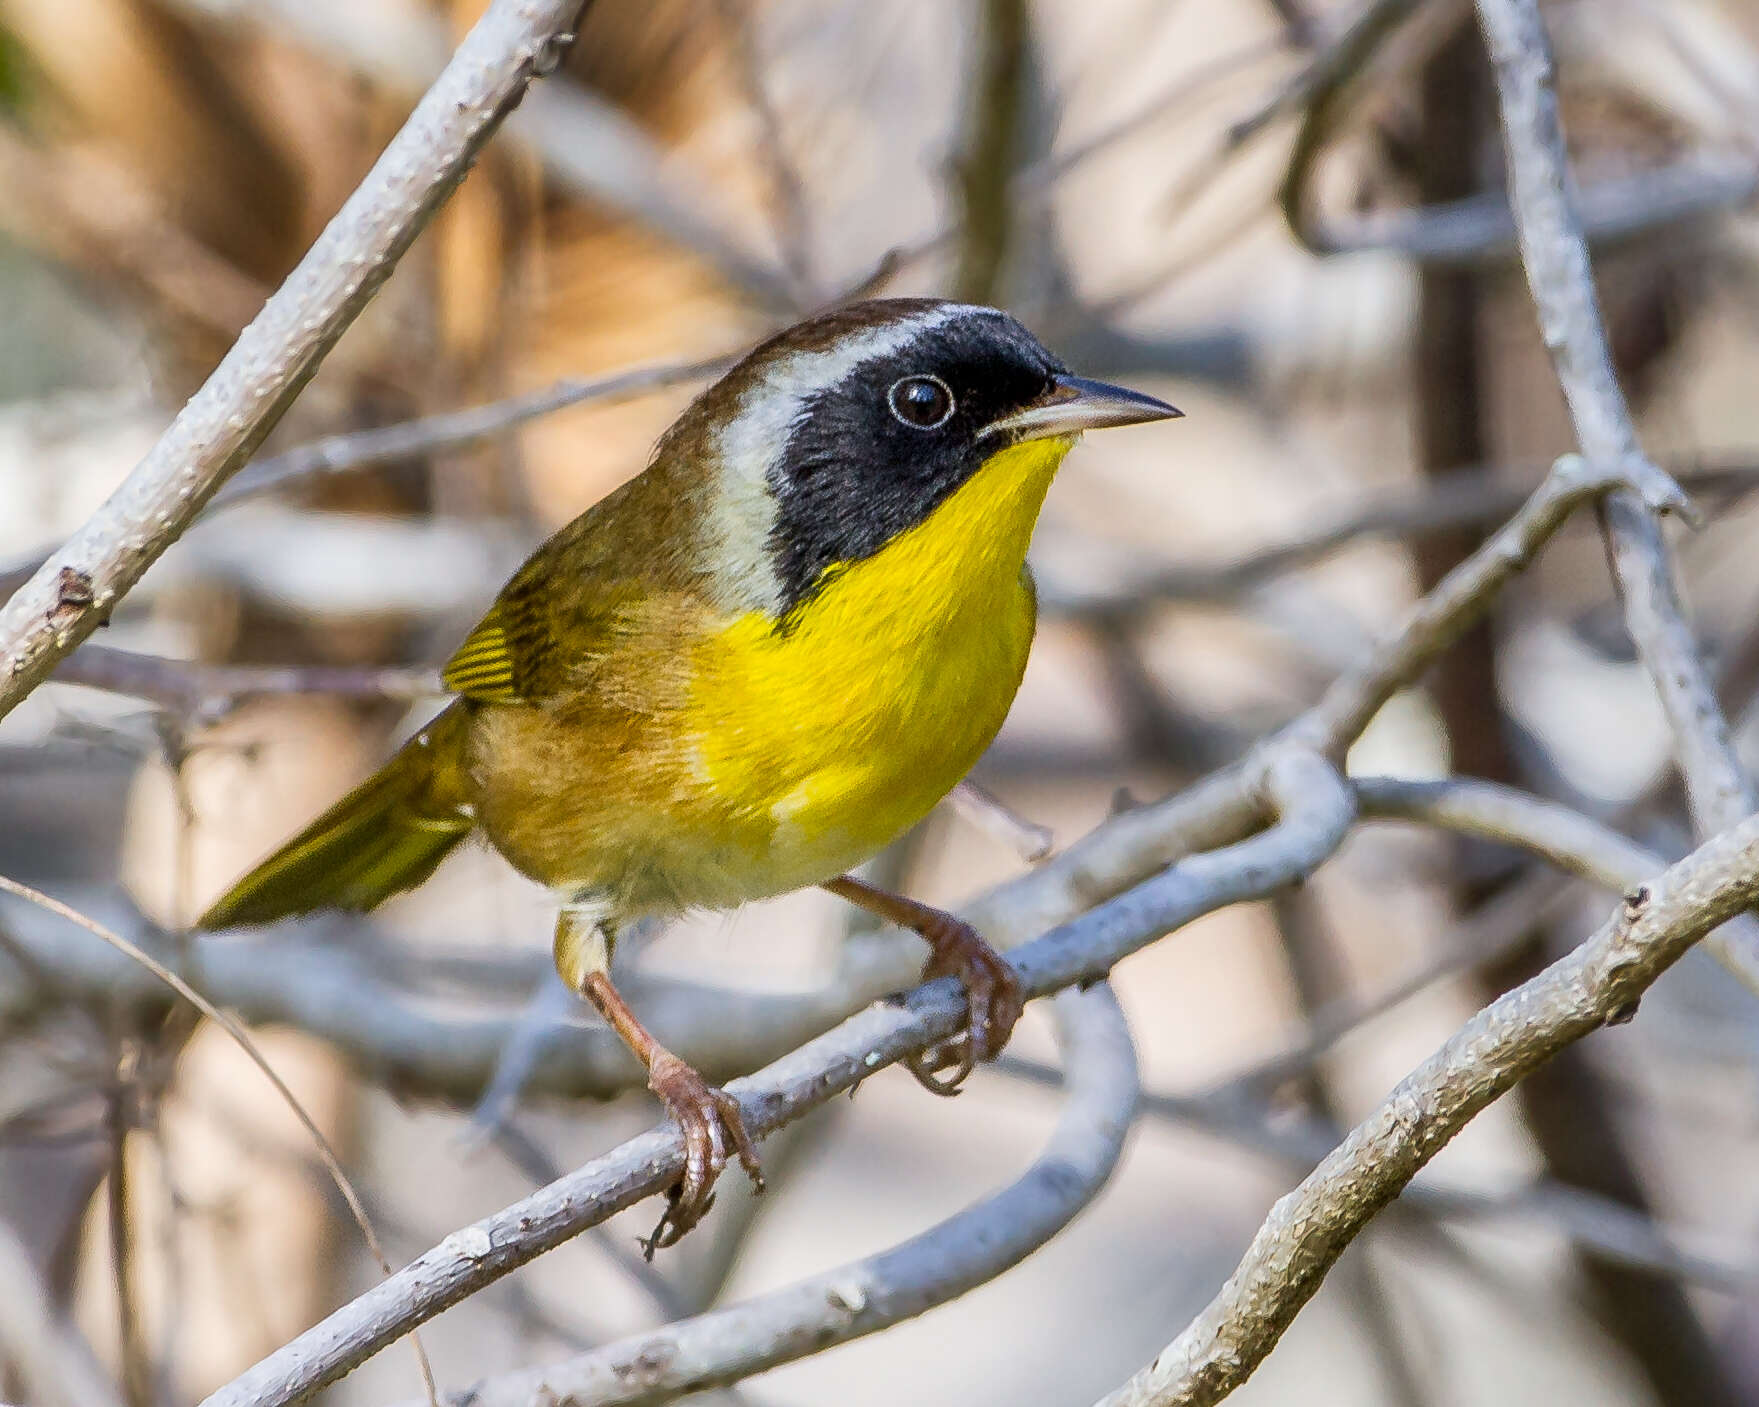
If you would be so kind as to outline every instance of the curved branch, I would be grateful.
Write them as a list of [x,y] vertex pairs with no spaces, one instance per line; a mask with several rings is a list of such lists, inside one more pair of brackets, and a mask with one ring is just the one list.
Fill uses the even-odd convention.
[[633,1336],[550,1366],[481,1380],[452,1399],[476,1407],[508,1407],[542,1400],[606,1407],[669,1401],[678,1394],[719,1386],[879,1330],[938,1306],[1014,1267],[1068,1224],[1101,1190],[1117,1164],[1138,1098],[1138,1069],[1127,1026],[1109,986],[1102,984],[1083,992],[1063,991],[1053,1002],[1064,1057],[1067,1104],[1044,1150],[1018,1181],[901,1244],[755,1299]]
[[[677,1180],[683,1165],[683,1141],[669,1122],[629,1142],[509,1207],[461,1230],[254,1366],[208,1399],[205,1407],[280,1407],[301,1400],[420,1324],[526,1262]],[[1313,872],[1341,843],[1355,815],[1353,796],[1332,768],[1308,751],[1284,750],[1270,759],[1262,776],[1267,802],[1280,818],[1270,829],[1226,849],[1196,856],[1020,948],[1012,955],[1027,995],[1038,996],[1102,977],[1122,958],[1216,908],[1268,894]],[[748,1079],[732,1081],[726,1089],[740,1099],[747,1128],[760,1137],[903,1057],[953,1036],[966,1016],[959,984],[942,979],[918,988],[901,1004],[876,1004]]]
[[1348,1244],[1476,1114],[1562,1048],[1603,1026],[1630,1019],[1643,992],[1700,937],[1759,900],[1759,818],[1720,835],[1631,895],[1594,936],[1539,975],[1483,1009],[1401,1083],[1302,1183],[1275,1205],[1233,1275],[1205,1310],[1147,1367],[1103,1402],[1103,1407],[1197,1407],[1222,1400],[1262,1362]]
[[[1367,814],[1416,820],[1528,850],[1571,874],[1616,891],[1633,891],[1666,866],[1666,859],[1570,807],[1491,782],[1459,779],[1429,783],[1372,777],[1355,781],[1359,802]],[[1749,956],[1759,952],[1759,921],[1742,914],[1706,937],[1703,945],[1751,989],[1759,975]]]
[[1503,784],[1474,779],[1414,780],[1379,776],[1350,778],[1364,816],[1418,821],[1482,839],[1501,842],[1531,852],[1564,871],[1617,892],[1624,892],[1660,873],[1668,863],[1665,858],[1577,810]]

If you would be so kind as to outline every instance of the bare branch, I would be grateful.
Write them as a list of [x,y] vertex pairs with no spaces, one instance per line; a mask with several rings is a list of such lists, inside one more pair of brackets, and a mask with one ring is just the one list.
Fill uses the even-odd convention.
[[[1583,235],[1594,247],[1611,246],[1649,233],[1747,207],[1759,193],[1759,171],[1753,165],[1695,154],[1658,169],[1598,181],[1578,193]],[[1513,214],[1500,193],[1422,208],[1368,215],[1337,228],[1316,228],[1309,218],[1294,228],[1304,244],[1318,253],[1339,254],[1383,249],[1432,266],[1471,266],[1506,259],[1515,251],[1517,235]]]
[[467,170],[473,158],[539,74],[553,68],[582,0],[495,0],[357,190],[163,436],[106,503],[0,610],[0,717],[7,713],[110,614],[123,594],[185,529],[221,484],[245,462]]
[[[776,306],[790,306],[791,290],[781,268],[747,249],[725,214],[703,197],[704,185],[676,171],[664,148],[622,109],[578,84],[563,82],[540,88],[509,125],[509,136],[535,153],[552,181],[581,197],[622,212],[703,259],[735,287]],[[388,90],[415,93],[428,85],[445,50],[445,26],[421,11],[364,7],[334,0],[172,0],[178,7],[209,18],[271,26]]]
[[[1364,813],[1422,821],[1485,839],[1505,842],[1539,855],[1567,872],[1614,890],[1633,891],[1666,866],[1664,858],[1571,808],[1493,783],[1459,778],[1427,783],[1373,777],[1354,781]],[[1751,915],[1741,915],[1705,938],[1705,947],[1750,988],[1759,993],[1759,973],[1749,956],[1759,951],[1759,927]]]
[[533,420],[582,404],[611,403],[716,375],[732,363],[732,355],[704,360],[634,368],[588,379],[568,378],[546,388],[481,405],[376,428],[331,435],[253,463],[217,493],[209,506],[212,510],[314,476],[349,472],[420,455],[468,447],[496,437]]
[[[137,911],[87,901],[81,906],[173,969],[186,957],[211,1000],[253,1024],[288,1024],[327,1042],[364,1074],[397,1090],[469,1103],[481,1097],[518,1027],[519,1014],[451,1015],[383,976],[357,936],[310,927],[335,941],[190,937],[185,945],[151,927]],[[811,993],[770,995],[631,974],[628,985],[654,1032],[716,1079],[749,1071],[823,1031],[862,1003],[908,982],[896,966],[865,972]],[[170,1004],[159,982],[109,949],[20,908],[7,910],[6,949],[27,973],[0,962],[0,1022],[25,1020],[40,1007],[45,983],[64,1001],[97,1003],[147,1019]],[[643,1086],[643,1072],[612,1032],[600,1025],[570,1024],[552,1032],[524,1085],[532,1093],[604,1100]]]
[[[570,1237],[675,1182],[683,1165],[683,1140],[669,1123],[629,1142],[503,1211],[465,1228],[280,1349],[208,1399],[207,1407],[279,1407],[302,1399],[432,1316]],[[1016,950],[1013,957],[1027,994],[1036,996],[1102,977],[1121,958],[1217,907],[1266,894],[1307,874],[1337,848],[1355,815],[1351,795],[1331,768],[1310,753],[1284,749],[1269,760],[1262,773],[1268,803],[1281,817],[1269,830],[1226,849],[1198,855]],[[888,1065],[955,1033],[964,1017],[964,998],[957,983],[944,979],[920,987],[901,1004],[875,1004],[761,1072],[726,1086],[742,1103],[746,1127],[761,1136]]]
[[789,152],[779,113],[772,97],[758,46],[756,19],[749,0],[717,0],[717,10],[732,47],[745,100],[759,126],[759,149],[769,187],[772,224],[788,275],[794,285],[796,303],[804,309],[817,303],[810,223],[801,175]]
[[1573,808],[1497,783],[1475,779],[1415,780],[1386,777],[1351,778],[1364,815],[1417,821],[1527,850],[1567,872],[1617,892],[1627,891],[1660,873],[1668,862],[1661,856]]
[[1728,729],[1677,599],[1668,553],[1654,514],[1686,504],[1679,487],[1643,455],[1611,362],[1579,218],[1574,207],[1554,92],[1549,45],[1536,0],[1478,0],[1477,6],[1496,74],[1512,193],[1523,258],[1546,344],[1551,350],[1583,453],[1597,464],[1625,463],[1639,492],[1610,495],[1603,510],[1630,633],[1655,685],[1674,736],[1675,751],[1700,834],[1727,827],[1752,813],[1758,799],[1732,748]]
[[1054,836],[1051,830],[1016,813],[984,788],[968,778],[956,785],[947,799],[957,815],[1008,848],[1021,859],[1030,863],[1044,859],[1054,847]]
[[1379,646],[1366,664],[1334,682],[1314,709],[1291,727],[1291,734],[1336,755],[1354,741],[1397,688],[1409,682],[1481,616],[1488,603],[1508,580],[1528,565],[1541,546],[1555,534],[1577,506],[1629,481],[1619,460],[1594,465],[1569,454],[1559,459],[1544,482],[1510,521],[1414,606],[1401,630]]
[[[1525,485],[1544,466],[1513,464],[1459,469],[1436,475],[1415,491],[1380,490],[1313,527],[1227,561],[1178,563],[1125,577],[1118,586],[1084,589],[1039,571],[1040,603],[1043,612],[1089,619],[1131,619],[1166,601],[1224,601],[1278,577],[1317,563],[1363,538],[1392,537],[1413,540],[1463,527],[1492,524],[1521,508],[1533,490]],[[1678,463],[1670,472],[1696,492],[1738,492],[1759,477],[1759,467],[1750,460],[1716,458]]]
[[1138,1082],[1135,1055],[1121,1011],[1108,985],[1082,992],[1064,991],[1053,1002],[1065,1064],[1066,1105],[1050,1139],[1034,1164],[1014,1183],[901,1244],[746,1302],[631,1337],[556,1364],[480,1381],[453,1399],[480,1407],[503,1407],[550,1400],[605,1407],[670,1401],[679,1394],[726,1384],[918,1315],[1000,1275],[1050,1239],[1099,1193],[1116,1165],[1136,1105]]
[[1624,901],[1597,934],[1535,978],[1480,1011],[1397,1087],[1300,1186],[1276,1204],[1228,1283],[1189,1327],[1126,1385],[1104,1400],[1104,1407],[1195,1407],[1219,1401],[1246,1379],[1273,1347],[1350,1241],[1472,1117],[1559,1050],[1602,1026],[1629,1020],[1643,991],[1699,938],[1759,899],[1759,820],[1751,820],[1714,838]]
[[445,694],[437,673],[428,669],[387,667],[215,665],[153,656],[87,643],[60,664],[53,677],[56,682],[80,685],[147,700],[200,721],[210,721],[223,716],[244,699],[268,694],[320,694],[352,698],[417,699]]

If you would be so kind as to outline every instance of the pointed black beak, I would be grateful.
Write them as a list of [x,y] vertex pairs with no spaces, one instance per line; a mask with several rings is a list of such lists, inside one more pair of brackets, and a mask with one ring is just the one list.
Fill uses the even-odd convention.
[[1078,434],[1087,430],[1124,426],[1181,417],[1183,412],[1155,397],[1103,382],[1067,375],[1056,376],[1052,390],[1032,405],[997,419],[984,428],[983,434],[1010,433],[1020,441]]

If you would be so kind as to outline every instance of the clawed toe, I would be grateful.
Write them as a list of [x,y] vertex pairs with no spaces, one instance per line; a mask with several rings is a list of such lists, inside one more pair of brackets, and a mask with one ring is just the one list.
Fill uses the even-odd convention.
[[993,1059],[1005,1045],[1023,1009],[1025,993],[1013,968],[968,924],[947,913],[877,887],[850,874],[825,882],[824,888],[886,920],[914,929],[929,945],[933,953],[922,974],[925,982],[944,977],[957,978],[966,991],[968,1016],[964,1032],[903,1062],[920,1084],[936,1095],[954,1095],[978,1062]]
[[958,1036],[905,1063],[919,1083],[937,1095],[954,1095],[978,1062],[992,1059],[1005,1045],[1023,1010],[1024,993],[1012,966],[977,934],[970,926],[948,916],[943,924],[923,934],[935,950],[923,973],[924,982],[943,977],[956,977],[967,993],[968,1019],[966,1029]]
[[949,1041],[935,1045],[920,1053],[906,1057],[902,1062],[919,1084],[930,1093],[943,1097],[955,1097],[976,1065],[975,1047],[966,1032]]
[[735,1154],[760,1193],[765,1185],[756,1148],[745,1127],[738,1102],[726,1092],[708,1084],[698,1072],[668,1052],[661,1051],[651,1065],[649,1083],[683,1133],[686,1149],[685,1168],[679,1182],[668,1195],[668,1205],[651,1236],[641,1243],[649,1261],[657,1250],[670,1247],[696,1226],[713,1205],[715,1185],[731,1154]]

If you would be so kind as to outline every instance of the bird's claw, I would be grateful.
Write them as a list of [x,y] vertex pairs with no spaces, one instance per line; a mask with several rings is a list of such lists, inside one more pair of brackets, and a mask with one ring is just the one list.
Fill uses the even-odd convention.
[[906,1067],[924,1088],[939,1096],[955,1095],[978,1062],[991,1059],[1003,1048],[1023,1010],[1024,994],[1012,966],[969,925],[949,916],[922,935],[934,950],[923,972],[924,982],[955,976],[967,991],[968,1025],[958,1036],[905,1060]]
[[739,1104],[730,1094],[709,1084],[695,1069],[668,1052],[660,1051],[650,1066],[649,1085],[683,1133],[686,1149],[685,1169],[679,1182],[668,1194],[668,1205],[651,1236],[642,1242],[644,1255],[651,1261],[656,1251],[674,1245],[702,1219],[713,1205],[715,1183],[733,1152],[760,1193],[765,1185],[755,1145],[745,1128]]

